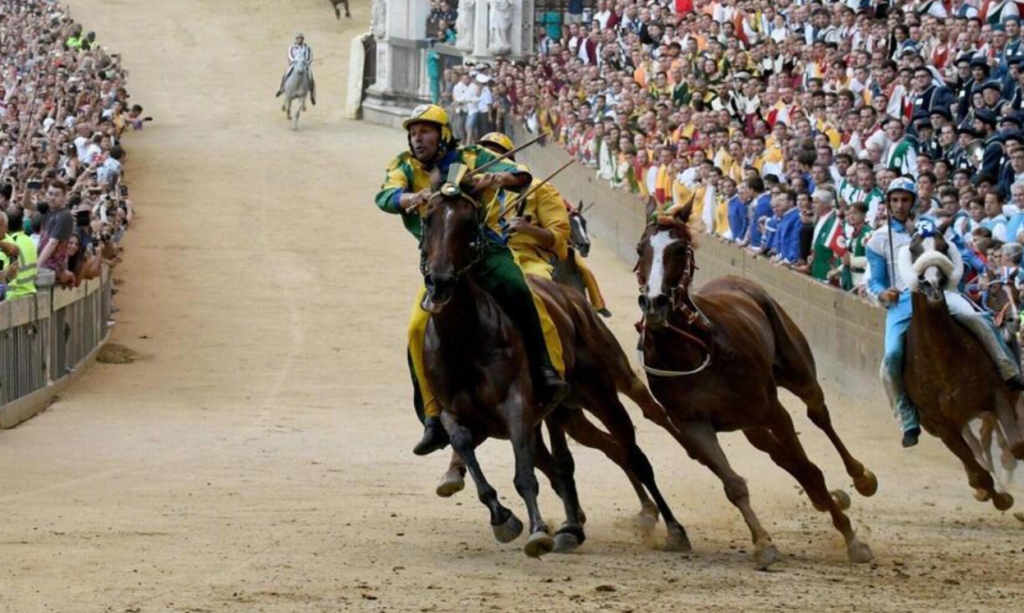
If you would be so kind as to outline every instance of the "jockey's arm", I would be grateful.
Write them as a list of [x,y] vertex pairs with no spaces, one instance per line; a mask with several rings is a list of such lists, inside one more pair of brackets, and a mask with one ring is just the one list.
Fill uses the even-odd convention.
[[867,284],[869,292],[877,299],[886,306],[890,296],[889,290],[896,291],[892,286],[889,277],[889,264],[885,256],[870,247],[866,252],[869,274]]
[[403,213],[409,205],[409,199],[415,196],[416,192],[410,192],[412,188],[410,178],[411,168],[401,158],[397,158],[388,167],[385,179],[375,198],[376,204],[382,211],[393,214]]

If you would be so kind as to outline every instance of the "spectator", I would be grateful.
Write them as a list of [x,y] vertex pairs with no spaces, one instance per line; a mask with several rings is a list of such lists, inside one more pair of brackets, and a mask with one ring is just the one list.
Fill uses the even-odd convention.
[[814,231],[811,257],[811,276],[819,281],[828,282],[832,281],[836,264],[836,255],[835,251],[842,231],[842,223],[834,209],[835,195],[829,187],[820,187],[812,194],[815,216],[817,220],[816,226]]

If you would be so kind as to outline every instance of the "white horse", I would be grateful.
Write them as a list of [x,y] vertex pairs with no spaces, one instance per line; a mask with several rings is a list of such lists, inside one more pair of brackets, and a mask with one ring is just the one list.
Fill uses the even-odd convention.
[[[288,120],[293,122],[293,129],[297,131],[300,114],[306,110],[306,100],[311,92],[311,77],[308,63],[301,60],[293,62],[284,86],[284,102],[281,110],[286,111]],[[292,102],[297,99],[301,101],[300,107],[292,115]]]

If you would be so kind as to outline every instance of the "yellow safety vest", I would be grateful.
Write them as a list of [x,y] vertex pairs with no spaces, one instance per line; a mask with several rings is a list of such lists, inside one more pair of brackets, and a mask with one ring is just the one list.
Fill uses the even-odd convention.
[[14,244],[20,249],[17,278],[9,284],[7,294],[10,299],[36,294],[35,280],[37,271],[37,262],[38,256],[36,247],[31,238],[21,232],[7,235],[4,240]]

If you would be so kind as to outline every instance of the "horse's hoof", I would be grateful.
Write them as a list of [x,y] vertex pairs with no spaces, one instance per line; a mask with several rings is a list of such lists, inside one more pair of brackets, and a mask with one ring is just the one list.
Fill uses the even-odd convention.
[[856,564],[862,564],[870,562],[873,560],[873,555],[868,545],[855,538],[848,544],[848,554],[850,562]]
[[685,529],[680,525],[676,524],[667,526],[667,537],[665,545],[665,551],[673,552],[686,553],[692,551],[692,545],[687,535]]
[[1005,493],[998,493],[998,491],[992,499],[993,504],[997,510],[1002,511],[1008,510],[1013,506],[1014,502],[1012,495]]
[[1014,444],[1010,449],[1011,453],[1016,459],[1020,460],[1024,460],[1024,441]]
[[832,490],[831,495],[834,501],[840,510],[845,511],[851,507],[851,498],[844,490]]
[[539,531],[532,534],[524,547],[524,551],[528,557],[535,558],[539,558],[553,550],[555,546],[555,542],[550,535],[543,531]]
[[756,549],[754,554],[755,564],[755,568],[762,571],[767,570],[774,564],[781,560],[781,554],[773,543],[766,546],[762,547]]
[[465,481],[463,476],[457,468],[446,472],[442,477],[436,488],[436,493],[439,497],[448,498],[461,491],[465,488]]
[[567,532],[560,532],[555,535],[554,540],[554,547],[553,551],[556,553],[565,554],[571,553],[577,549],[580,545],[580,541],[575,534]]
[[634,527],[639,535],[646,538],[654,534],[658,521],[657,514],[652,515],[646,511],[642,511],[636,515],[633,521]]
[[514,513],[510,513],[509,518],[501,524],[492,526],[492,529],[498,542],[503,544],[512,542],[520,536],[523,530],[523,523],[516,517]]
[[857,492],[866,497],[871,497],[877,492],[878,486],[878,482],[874,473],[865,468],[863,474],[858,478],[853,481]]
[[984,502],[988,501],[990,497],[988,491],[981,488],[974,488],[974,496],[976,500],[980,502]]

